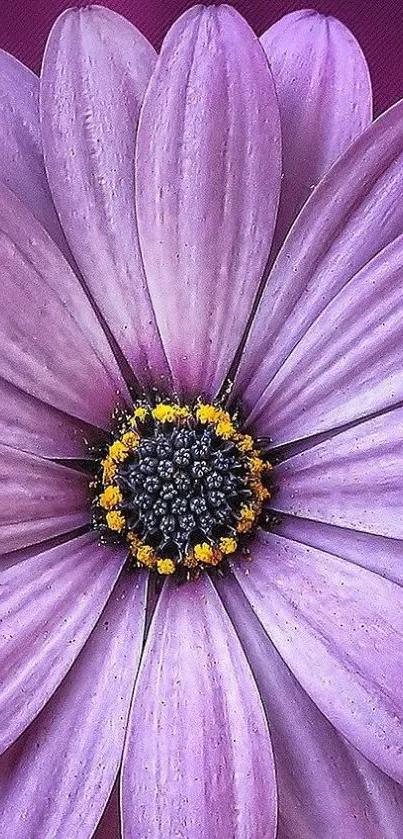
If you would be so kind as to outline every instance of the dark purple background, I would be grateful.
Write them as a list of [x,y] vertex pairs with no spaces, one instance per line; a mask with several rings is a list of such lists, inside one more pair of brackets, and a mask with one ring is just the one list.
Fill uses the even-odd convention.
[[[375,109],[378,113],[403,96],[403,0],[317,0],[311,5],[321,12],[336,16],[350,28],[360,42],[369,63],[375,95]],[[0,0],[0,46],[11,52],[35,70],[39,69],[44,43],[52,22],[60,11],[72,5],[88,5],[82,0],[75,3],[64,0]],[[129,18],[150,40],[158,48],[165,33],[177,15],[194,4],[191,0],[98,0],[100,4],[108,6]],[[284,0],[232,0],[232,5],[241,12],[258,34],[262,33],[269,25],[286,12],[309,7],[309,2],[288,2]]]

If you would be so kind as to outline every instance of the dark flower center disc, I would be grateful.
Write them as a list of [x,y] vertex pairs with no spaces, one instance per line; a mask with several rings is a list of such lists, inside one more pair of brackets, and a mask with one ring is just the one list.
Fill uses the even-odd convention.
[[121,544],[127,543],[133,564],[155,568],[160,574],[170,574],[185,568],[191,576],[205,566],[218,565],[226,555],[234,553],[243,534],[250,532],[256,524],[265,501],[270,497],[266,477],[270,467],[252,438],[240,432],[235,419],[220,407],[199,401],[193,406],[182,406],[173,402],[162,402],[153,407],[145,403],[135,405],[131,414],[120,415],[118,426],[100,464],[94,487],[93,520],[102,537]]

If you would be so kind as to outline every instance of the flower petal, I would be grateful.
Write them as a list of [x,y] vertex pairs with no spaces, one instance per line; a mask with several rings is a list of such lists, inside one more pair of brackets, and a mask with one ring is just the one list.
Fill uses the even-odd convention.
[[121,578],[94,630],[72,668],[53,697],[16,745],[14,766],[3,772],[0,796],[0,833],[18,839],[39,836],[43,839],[70,839],[75,836],[84,839],[92,837],[109,797],[118,771],[132,692],[142,645],[144,627],[146,576]]
[[260,625],[231,574],[218,583],[219,593],[233,622],[257,681],[269,722],[274,752],[279,798],[279,820],[278,839],[292,839],[297,836],[306,839],[334,839],[337,824],[337,839],[398,839],[403,821],[403,788],[389,778],[350,746],[322,714],[286,666]]
[[236,577],[254,611],[283,659],[320,710],[352,744],[380,769],[400,783],[403,779],[403,701],[401,687],[401,675],[403,664],[403,591],[400,587],[356,565],[331,555],[272,534],[263,534],[254,541],[253,560],[248,569],[242,560],[233,567]]
[[279,193],[280,175],[280,132],[277,100],[264,52],[251,30],[234,9],[224,6],[206,8],[200,5],[184,14],[167,35],[144,101],[139,122],[136,167],[136,194],[140,241],[150,291],[176,390],[190,398],[203,392],[211,397],[219,390],[245,327],[270,249]]
[[6,187],[0,184],[0,268],[2,280],[2,304],[0,308],[0,376],[44,402],[92,424],[108,428],[112,411],[120,398],[119,393],[128,394],[104,333],[82,287],[57,248],[33,216]]
[[6,446],[0,445],[0,456],[2,464],[2,478],[0,482],[0,553],[7,553],[39,542],[82,526],[90,521],[90,507],[88,497],[88,476],[81,472]]
[[156,327],[139,250],[134,197],[134,150],[139,108],[155,62],[155,52],[146,39],[126,20],[108,9],[90,6],[83,9],[70,9],[58,18],[51,32],[45,52],[41,81],[41,119],[46,168],[52,194],[70,246],[91,295],[142,383],[158,382],[158,375],[167,374],[167,365]]
[[89,455],[87,441],[94,443],[100,440],[100,434],[95,428],[88,426],[68,415],[57,410],[35,398],[11,384],[4,379],[0,378],[0,443],[15,448],[41,456],[55,458],[71,458],[86,459]]
[[402,353],[403,335],[402,307],[403,235],[384,249],[366,266],[344,286],[313,323],[271,381],[250,413],[249,422],[255,427],[266,430],[276,445],[330,430],[403,401]]
[[43,160],[39,121],[39,80],[31,71],[12,56],[0,49],[0,145],[1,149],[0,168],[0,178],[28,208],[47,231],[66,256],[71,256],[54,207],[48,185]]
[[382,536],[370,534],[325,523],[290,515],[282,515],[276,527],[276,532],[288,538],[336,555],[346,560],[357,564],[403,586],[403,541]]
[[402,495],[403,465],[403,408],[397,408],[388,413],[362,423],[318,445],[292,457],[276,467],[275,476],[276,492],[273,504],[277,510],[316,520],[398,539],[403,538]]
[[374,123],[354,142],[323,179],[300,214],[278,256],[264,290],[256,317],[247,341],[236,379],[236,392],[242,396],[246,417],[259,400],[271,380],[312,323],[346,283],[384,247],[401,234],[403,223],[403,203],[399,200],[403,189],[403,99]]
[[372,98],[371,83],[367,63],[359,45],[349,30],[335,18],[324,16],[310,9],[287,14],[262,35],[261,42],[266,52],[273,75],[280,108],[283,152],[283,177],[278,218],[272,252],[276,254],[296,216],[313,189],[338,157],[372,120]]
[[0,737],[0,751],[4,751],[25,730],[52,695],[70,668],[87,639],[102,611],[125,561],[126,551],[113,550],[97,544],[96,536],[92,533],[71,540],[62,545],[42,552],[3,571],[0,580],[2,622],[1,627],[0,668],[3,675],[0,691],[0,714],[2,722]]
[[137,839],[140,835],[152,839],[184,835],[188,839],[212,839],[219,836],[241,839],[245,837],[274,837],[276,825],[276,788],[269,735],[256,686],[236,636],[209,578],[180,587],[170,581],[165,585],[155,612],[135,690],[122,772],[122,798],[123,832],[125,839]]

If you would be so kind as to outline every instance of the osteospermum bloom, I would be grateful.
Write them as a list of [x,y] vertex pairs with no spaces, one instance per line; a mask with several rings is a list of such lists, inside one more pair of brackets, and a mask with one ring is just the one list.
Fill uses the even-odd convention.
[[403,817],[402,636],[402,449],[403,103],[398,104],[372,124],[369,74],[359,47],[344,26],[310,11],[288,15],[259,40],[233,8],[198,6],[184,15],[168,33],[159,58],[140,33],[119,16],[96,6],[66,13],[56,22],[47,44],[40,81],[10,56],[1,55],[0,258],[2,283],[0,376],[2,644],[0,834],[18,839],[117,838],[117,792],[124,839],[217,839],[329,839],[394,838],[400,835]]

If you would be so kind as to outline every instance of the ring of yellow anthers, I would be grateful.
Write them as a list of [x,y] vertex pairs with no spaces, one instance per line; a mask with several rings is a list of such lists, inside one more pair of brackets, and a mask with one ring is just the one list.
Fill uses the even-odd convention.
[[[265,481],[272,466],[263,458],[259,449],[250,435],[241,433],[230,413],[218,406],[198,400],[193,406],[183,406],[173,401],[161,402],[153,407],[146,403],[136,404],[131,414],[125,414],[120,417],[119,427],[101,462],[100,473],[94,483],[96,493],[94,504],[96,511],[96,526],[101,528],[104,535],[108,532],[127,544],[133,565],[155,569],[161,575],[173,575],[180,563],[192,575],[202,569],[218,565],[223,558],[234,553],[245,534],[250,534],[261,515],[263,504],[271,497]],[[198,428],[200,434],[207,428],[216,441],[227,442],[240,459],[244,473],[243,483],[247,491],[247,503],[240,504],[235,525],[229,535],[222,536],[215,540],[203,540],[193,545],[180,560],[161,555],[159,551],[140,536],[128,521],[120,478],[122,466],[136,461],[136,451],[148,439],[146,430],[151,425],[156,436],[165,428],[181,429]]]

